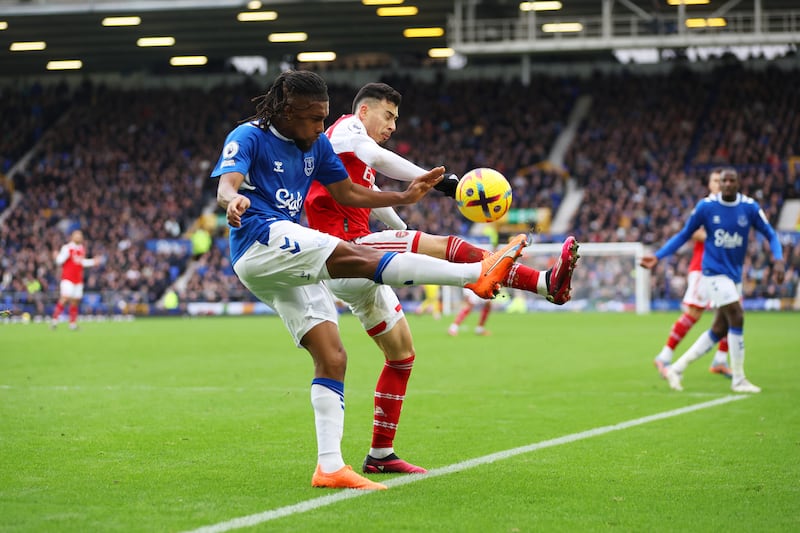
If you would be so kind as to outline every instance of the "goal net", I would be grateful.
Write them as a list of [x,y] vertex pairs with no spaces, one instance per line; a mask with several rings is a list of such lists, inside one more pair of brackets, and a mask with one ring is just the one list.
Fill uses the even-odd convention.
[[[506,289],[495,299],[496,309],[504,309],[509,312],[571,311],[632,312],[645,314],[650,312],[650,270],[639,267],[639,261],[646,251],[643,243],[621,242],[604,243],[582,243],[579,249],[580,258],[574,273],[572,283],[572,299],[563,306],[553,305],[542,297],[525,291]],[[561,250],[561,243],[535,243],[525,249],[521,262],[538,270],[545,270],[551,267]],[[443,311],[447,314],[457,312],[463,298],[462,288],[443,287]]]

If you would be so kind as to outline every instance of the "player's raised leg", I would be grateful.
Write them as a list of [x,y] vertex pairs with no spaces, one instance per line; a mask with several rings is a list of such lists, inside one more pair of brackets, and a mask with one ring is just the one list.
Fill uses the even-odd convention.
[[511,239],[509,243],[495,252],[485,257],[481,262],[481,273],[479,279],[475,282],[464,286],[469,289],[482,298],[486,299],[490,299],[497,295],[512,266],[516,260],[522,253],[523,248],[527,245],[527,238],[523,233]]
[[571,281],[573,272],[579,257],[578,252],[579,245],[574,237],[570,236],[564,242],[560,253],[553,267],[546,271],[539,271],[519,263],[514,264],[503,284],[508,287],[537,293],[556,305],[562,305],[571,299]]

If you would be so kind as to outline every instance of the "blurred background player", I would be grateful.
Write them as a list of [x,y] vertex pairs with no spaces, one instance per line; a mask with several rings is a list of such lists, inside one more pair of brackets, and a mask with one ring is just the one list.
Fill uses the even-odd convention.
[[717,310],[712,326],[667,370],[666,378],[671,388],[678,391],[683,390],[682,381],[683,373],[690,363],[702,356],[727,334],[728,339],[732,373],[731,389],[735,392],[750,393],[759,393],[761,388],[751,383],[745,376],[744,367],[745,354],[743,328],[744,320],[744,310],[741,303],[741,289],[742,273],[751,227],[768,239],[773,257],[776,281],[782,284],[785,271],[782,247],[777,235],[757,202],[739,192],[739,178],[736,169],[726,168],[721,170],[720,194],[710,196],[699,202],[682,229],[654,254],[643,257],[640,264],[646,268],[653,268],[659,260],[674,253],[691,238],[692,234],[701,226],[705,228],[707,235],[702,264],[701,290],[706,291],[710,302]]
[[96,266],[103,258],[86,258],[83,234],[81,230],[73,230],[69,242],[63,245],[55,256],[55,262],[62,267],[60,286],[60,294],[51,321],[51,329],[56,328],[66,303],[69,302],[69,329],[78,330],[77,322],[80,302],[83,296],[83,274],[84,268]]
[[[683,313],[673,324],[665,345],[654,360],[654,364],[662,378],[666,379],[667,370],[672,361],[674,350],[681,341],[700,318],[709,305],[708,294],[700,289],[700,282],[702,275],[702,261],[705,244],[706,232],[705,228],[699,228],[692,236],[694,247],[687,274],[687,287],[682,301],[683,307]],[[727,337],[723,337],[719,343],[719,347],[709,368],[710,372],[718,374],[730,379],[732,375],[728,362],[728,346]],[[708,180],[708,188],[711,195],[718,194],[720,190],[720,169],[714,169],[710,174]]]
[[487,336],[491,334],[485,327],[492,308],[492,300],[483,299],[473,294],[468,294],[472,291],[465,291],[463,304],[452,324],[448,327],[448,334],[452,336],[457,336],[460,330],[460,326],[466,318],[476,307],[480,307],[480,313],[478,323],[475,328],[475,334],[481,336]]
[[424,294],[424,298],[417,309],[415,314],[422,315],[420,314],[430,313],[435,320],[440,320],[442,311],[441,292],[441,287],[437,285],[423,285]]
[[[347,303],[366,331],[383,352],[385,361],[375,389],[372,444],[361,468],[366,473],[425,473],[425,469],[407,462],[397,456],[394,449],[394,441],[406,392],[416,353],[410,329],[397,296],[390,287],[378,285],[367,279],[336,279],[325,282],[335,296]],[[379,209],[357,208],[340,205],[322,184],[312,182],[305,203],[309,226],[353,243],[383,251],[420,253],[455,263],[473,263],[489,253],[456,236],[438,236],[408,229],[405,223],[391,208]],[[409,181],[427,171],[379,145],[388,141],[396,129],[401,95],[388,84],[371,82],[360,89],[353,100],[352,114],[343,115],[325,132],[353,182],[369,189],[375,189],[376,170],[393,180]],[[543,273],[514,262],[503,284],[511,283],[540,294],[559,305],[569,300],[572,274],[577,258],[578,243],[570,236],[562,246],[562,253],[553,269]],[[458,178],[450,175],[435,187],[450,197],[454,196]],[[369,222],[372,213],[393,230],[372,233]]]

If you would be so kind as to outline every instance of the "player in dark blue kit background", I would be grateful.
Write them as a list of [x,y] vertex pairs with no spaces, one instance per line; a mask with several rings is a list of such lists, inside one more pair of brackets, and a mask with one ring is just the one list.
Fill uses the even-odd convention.
[[731,388],[734,392],[757,393],[762,390],[747,380],[744,371],[744,339],[743,334],[744,312],[741,302],[742,271],[751,227],[768,238],[774,261],[774,270],[777,282],[782,283],[785,271],[782,248],[777,235],[759,205],[751,198],[740,193],[738,173],[734,169],[726,168],[721,170],[721,193],[705,198],[698,203],[681,231],[674,236],[654,254],[643,257],[640,264],[646,268],[653,268],[659,260],[676,252],[702,225],[707,234],[702,265],[702,275],[700,290],[705,291],[711,303],[718,309],[711,327],[669,368],[666,377],[673,390],[682,390],[682,375],[688,364],[702,356],[723,337],[727,335],[733,376]]

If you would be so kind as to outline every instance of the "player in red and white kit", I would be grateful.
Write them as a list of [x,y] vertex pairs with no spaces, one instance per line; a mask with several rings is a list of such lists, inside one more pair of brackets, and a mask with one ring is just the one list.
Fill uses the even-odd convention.
[[[425,473],[425,469],[406,462],[395,455],[393,443],[415,355],[411,332],[398,299],[391,288],[363,279],[334,279],[325,282],[337,298],[345,302],[385,355],[385,364],[375,389],[372,445],[362,467],[365,473]],[[457,263],[470,263],[480,260],[488,252],[455,236],[437,236],[409,229],[391,208],[370,209],[346,207],[337,203],[323,186],[313,181],[305,203],[308,222],[311,227],[354,243],[388,251],[420,253]],[[352,181],[365,187],[375,188],[375,170],[391,178],[407,182],[426,171],[396,154],[381,147],[395,131],[401,97],[397,91],[384,83],[371,83],[363,86],[354,99],[353,114],[341,116],[326,132],[335,151],[343,162]],[[504,285],[538,293],[559,306],[570,299],[572,273],[578,257],[578,245],[574,237],[568,237],[564,243],[561,254],[553,268],[545,272],[517,263],[510,270]],[[458,180],[457,176],[449,176],[435,187],[453,198]],[[369,220],[371,213],[392,229],[374,233],[370,231]]]
[[62,271],[60,285],[60,296],[52,317],[51,328],[55,329],[58,324],[59,318],[64,309],[66,303],[69,302],[69,328],[73,330],[77,329],[77,320],[80,301],[83,296],[83,272],[85,267],[91,267],[99,264],[99,258],[85,258],[84,235],[81,230],[74,230],[71,234],[70,241],[61,247],[55,258],[56,263],[62,266]]
[[[666,373],[672,361],[674,350],[681,341],[700,318],[705,310],[709,308],[709,299],[707,294],[701,290],[700,280],[702,276],[702,264],[706,235],[705,229],[701,228],[692,235],[694,247],[687,274],[687,287],[682,301],[683,313],[674,323],[672,327],[666,343],[654,360],[654,364],[662,378],[666,378]],[[709,369],[713,373],[719,374],[730,379],[732,374],[727,362],[728,346],[727,338],[723,337]],[[717,170],[710,172],[708,186],[711,195],[720,193],[721,173]]]

